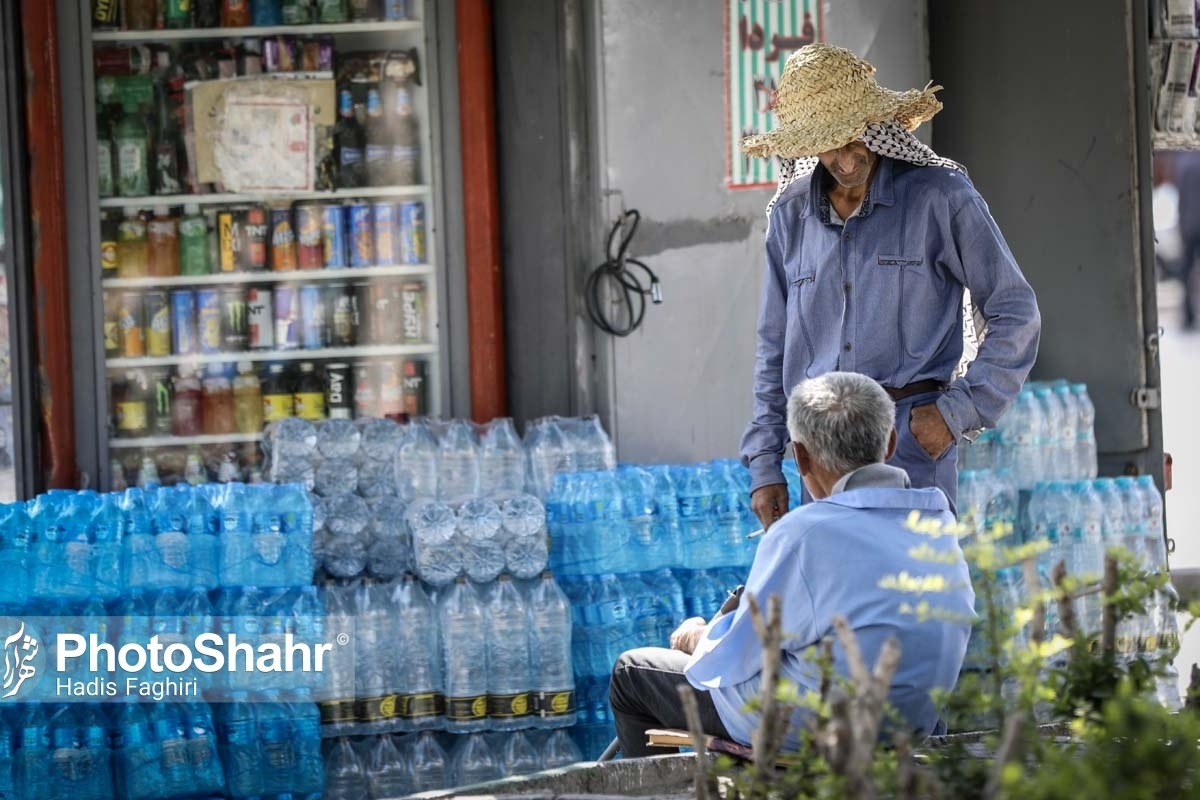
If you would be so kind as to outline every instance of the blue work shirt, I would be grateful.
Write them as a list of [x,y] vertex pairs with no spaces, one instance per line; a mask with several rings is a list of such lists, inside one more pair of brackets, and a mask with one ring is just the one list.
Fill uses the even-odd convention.
[[[843,491],[791,511],[771,526],[760,542],[738,609],[715,620],[695,649],[684,675],[695,688],[709,691],[719,716],[733,740],[749,745],[760,714],[745,710],[746,703],[759,695],[763,650],[749,614],[746,595],[754,595],[765,613],[768,596],[779,595],[784,637],[780,676],[794,682],[801,692],[820,690],[820,672],[806,653],[827,636],[834,636],[833,615],[844,616],[855,634],[869,669],[889,635],[898,638],[902,656],[887,699],[919,737],[931,732],[939,715],[929,691],[953,688],[964,658],[974,612],[974,594],[963,555],[955,535],[932,536],[910,530],[906,522],[911,511],[947,526],[955,523],[943,493],[937,488],[911,489],[904,471],[878,463],[853,472]],[[882,579],[901,575],[941,577],[945,583],[943,590],[920,597],[880,586]],[[916,605],[922,598],[944,613],[946,621],[921,621],[900,608],[905,601]],[[799,747],[797,732],[809,711],[795,711],[786,744],[791,750]],[[844,676],[850,674],[839,644],[834,649],[835,669]],[[923,559],[914,558],[914,548],[930,547]]]
[[1033,291],[1024,278],[985,203],[966,176],[956,170],[933,166],[921,167],[881,156],[859,212],[842,225],[831,219],[829,200],[822,184],[829,173],[819,164],[810,181],[797,181],[784,191],[770,214],[766,244],[766,271],[760,302],[752,419],[742,439],[741,456],[752,472],[751,489],[785,482],[779,465],[787,442],[786,398],[800,381],[834,371],[856,371],[896,389],[929,378],[948,383],[962,356],[962,294],[965,286],[987,321],[986,336],[971,367],[936,402],[956,441],[965,432],[994,425],[1020,389],[1036,358],[1041,321]]

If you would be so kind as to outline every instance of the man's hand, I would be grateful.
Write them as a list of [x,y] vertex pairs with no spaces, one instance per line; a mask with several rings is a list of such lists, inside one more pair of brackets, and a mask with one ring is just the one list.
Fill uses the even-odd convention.
[[768,530],[771,524],[786,513],[789,508],[789,498],[786,484],[773,484],[763,486],[753,492],[751,496],[751,508],[761,523],[764,531]]
[[910,430],[915,439],[931,458],[936,459],[943,455],[954,442],[954,436],[946,424],[936,404],[929,404],[911,408],[909,424]]
[[703,637],[708,627],[707,621],[701,617],[695,617],[685,620],[671,635],[669,641],[671,649],[680,651],[689,655],[693,653],[697,645]]

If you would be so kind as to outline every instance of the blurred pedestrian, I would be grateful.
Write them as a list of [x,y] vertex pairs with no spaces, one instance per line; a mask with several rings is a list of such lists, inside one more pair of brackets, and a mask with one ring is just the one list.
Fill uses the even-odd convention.
[[1200,152],[1184,152],[1177,155],[1174,160],[1174,176],[1178,199],[1179,230],[1183,245],[1181,261],[1179,265],[1179,277],[1183,286],[1184,330],[1196,329],[1196,319],[1193,280],[1195,261],[1200,255]]

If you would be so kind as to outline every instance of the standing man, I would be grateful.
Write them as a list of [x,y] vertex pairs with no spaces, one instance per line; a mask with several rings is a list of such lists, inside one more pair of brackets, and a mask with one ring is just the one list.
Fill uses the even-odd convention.
[[[803,380],[837,370],[861,372],[881,383],[896,405],[897,451],[888,463],[908,471],[914,487],[938,486],[955,507],[957,476],[957,443],[964,433],[995,424],[1016,395],[1036,358],[1041,323],[1036,301],[988,209],[959,164],[939,157],[910,133],[942,108],[931,87],[899,93],[879,87],[873,66],[847,50],[818,42],[800,49],[789,58],[779,85],[775,109],[781,124],[776,130],[742,140],[743,151],[757,157],[782,157],[780,190],[768,208],[765,278],[760,302],[752,419],[742,439],[741,454],[752,474],[751,505],[765,529],[788,510],[788,494],[780,466],[787,440],[786,397]],[[986,336],[966,373],[950,382],[963,350],[963,290],[969,292],[986,325]]]

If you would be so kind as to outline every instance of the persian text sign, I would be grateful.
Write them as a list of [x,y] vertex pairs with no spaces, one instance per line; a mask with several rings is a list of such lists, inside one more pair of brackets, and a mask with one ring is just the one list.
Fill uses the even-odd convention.
[[772,130],[778,125],[772,108],[776,86],[789,55],[802,46],[823,39],[821,0],[726,0],[726,98],[728,183],[731,189],[774,185],[776,181],[776,163],[772,160],[746,157],[740,151],[739,142],[743,137]]

